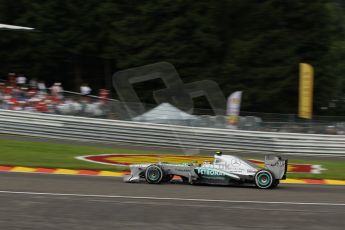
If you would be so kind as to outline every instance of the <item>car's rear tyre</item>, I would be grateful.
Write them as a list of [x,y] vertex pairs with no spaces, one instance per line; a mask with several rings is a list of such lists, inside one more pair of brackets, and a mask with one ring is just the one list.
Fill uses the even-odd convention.
[[275,179],[273,175],[270,171],[263,169],[261,170],[259,170],[255,175],[255,184],[258,188],[262,189],[266,189],[271,188],[274,183],[275,183]]
[[164,177],[164,174],[162,168],[157,165],[151,165],[147,167],[145,171],[145,179],[148,183],[153,184],[157,184],[161,183]]

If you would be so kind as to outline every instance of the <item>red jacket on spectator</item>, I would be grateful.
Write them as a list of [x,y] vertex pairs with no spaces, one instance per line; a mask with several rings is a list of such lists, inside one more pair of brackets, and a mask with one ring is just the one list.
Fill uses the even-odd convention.
[[45,102],[43,101],[38,102],[35,106],[36,110],[36,111],[41,112],[48,112],[48,108]]
[[107,100],[109,95],[109,91],[105,89],[100,89],[99,97],[100,97],[103,103],[107,101],[105,100]]

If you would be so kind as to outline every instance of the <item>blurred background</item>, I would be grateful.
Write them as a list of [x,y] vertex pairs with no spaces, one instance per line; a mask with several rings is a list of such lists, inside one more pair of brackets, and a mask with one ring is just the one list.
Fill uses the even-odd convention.
[[[164,0],[132,1],[90,0],[86,1],[24,0],[12,1],[0,0],[0,22],[13,25],[33,27],[33,31],[1,30],[0,43],[0,108],[128,120],[133,118],[121,110],[117,100],[119,96],[112,86],[112,74],[121,70],[163,61],[174,64],[183,82],[189,83],[206,79],[215,81],[226,96],[237,90],[243,91],[239,129],[337,134],[344,134],[345,90],[345,15],[345,2],[338,0],[293,0],[289,1],[275,0],[168,1]],[[302,62],[309,63],[314,67],[315,75],[313,109],[314,115],[312,120],[298,119],[298,65]],[[206,97],[193,98],[194,108],[193,114],[199,117],[189,122],[166,118],[162,123],[179,124],[195,126],[225,128],[227,123],[225,116],[215,116]],[[153,91],[166,88],[161,78],[133,84],[135,90],[147,110],[158,106],[153,97]]]
[[[343,229],[344,221],[345,168],[345,0],[144,0],[0,0],[0,203],[0,221],[4,229],[127,229],[268,229]],[[265,192],[236,186],[231,188],[219,187],[167,185],[159,186],[124,184],[121,179],[84,176],[89,175],[119,176],[128,170],[128,164],[150,162],[182,156],[205,158],[219,150],[261,163],[264,154],[276,154],[289,158],[288,179],[279,189]],[[75,176],[41,175],[33,172],[43,173],[85,175]],[[108,161],[90,162],[87,157],[104,158]],[[117,164],[118,158],[122,159],[122,164]]]

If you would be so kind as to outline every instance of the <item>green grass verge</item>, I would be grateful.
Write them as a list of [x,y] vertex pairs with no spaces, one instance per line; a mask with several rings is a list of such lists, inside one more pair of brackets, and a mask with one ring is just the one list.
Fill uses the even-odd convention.
[[[122,154],[168,154],[168,152],[158,152],[112,148],[100,148],[96,147],[61,144],[46,142],[34,142],[10,140],[0,140],[0,165],[6,165],[36,167],[61,168],[76,169],[85,169],[102,170],[119,171],[126,170],[126,167],[106,165],[88,162],[75,159],[75,157],[84,155],[107,154],[111,153]],[[288,178],[305,178],[320,179],[324,178],[329,179],[345,179],[345,160],[297,160],[289,159],[289,163],[299,163],[318,164],[327,169],[320,174],[311,174],[289,173]]]
[[77,156],[101,154],[119,153],[126,154],[153,154],[149,151],[143,151],[112,148],[101,148],[95,147],[64,144],[59,144],[47,142],[34,142],[10,140],[0,140],[0,165],[16,166],[39,167],[57,168],[78,169],[108,170],[115,171],[127,170],[127,167],[115,166],[93,163],[76,159]]

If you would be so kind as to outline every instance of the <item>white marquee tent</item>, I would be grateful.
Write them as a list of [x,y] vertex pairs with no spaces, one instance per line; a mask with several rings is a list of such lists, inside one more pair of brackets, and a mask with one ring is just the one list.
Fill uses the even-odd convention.
[[132,119],[134,121],[139,121],[155,123],[175,124],[188,122],[198,120],[198,117],[187,113],[179,109],[168,103],[163,103],[147,112]]

